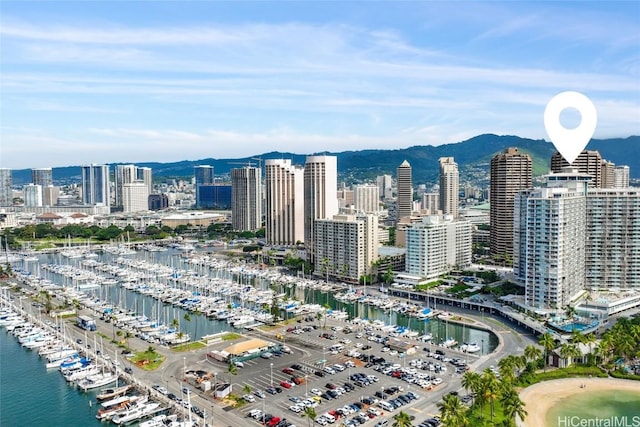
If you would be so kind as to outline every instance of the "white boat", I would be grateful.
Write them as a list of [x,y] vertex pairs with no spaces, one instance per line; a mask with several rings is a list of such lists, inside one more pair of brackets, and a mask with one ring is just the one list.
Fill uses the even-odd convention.
[[107,420],[119,414],[126,412],[136,406],[147,402],[149,396],[143,395],[145,396],[124,396],[102,403],[103,408],[99,409],[95,417],[100,420]]
[[477,352],[481,350],[481,348],[477,343],[473,342],[466,344],[468,343],[463,344],[460,348],[461,351],[469,353],[473,353]]
[[253,323],[255,323],[255,317],[254,317],[250,315],[241,315],[234,318],[233,319],[231,323],[235,328],[245,325]]
[[167,416],[162,414],[161,414],[141,423],[140,423],[138,427],[165,427],[165,420],[167,420]]
[[112,399],[117,397],[123,395],[131,389],[131,385],[127,385],[119,387],[114,387],[103,389],[96,397],[98,401],[102,401],[108,399]]
[[115,424],[119,425],[128,423],[134,421],[151,414],[159,408],[160,404],[156,402],[138,405],[129,411],[121,415],[117,415],[110,420]]
[[106,386],[107,385],[113,383],[117,380],[117,376],[110,372],[105,372],[107,373],[102,373],[88,376],[82,379],[77,382],[78,387],[85,391]]
[[450,337],[451,338],[447,338],[442,344],[442,346],[449,348],[450,348],[456,345],[457,343],[457,342],[454,338]]

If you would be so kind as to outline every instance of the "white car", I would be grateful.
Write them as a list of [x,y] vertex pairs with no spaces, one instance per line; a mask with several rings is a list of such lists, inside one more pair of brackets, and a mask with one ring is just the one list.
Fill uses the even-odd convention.
[[441,384],[443,382],[442,378],[436,377],[438,378],[436,378],[432,380],[432,384],[437,385]]
[[316,388],[313,388],[309,391],[314,395],[319,396],[324,393],[320,390]]
[[339,364],[335,364],[331,367],[335,370],[339,372],[341,372],[345,370],[345,367],[343,365]]
[[355,367],[355,363],[353,361],[349,360],[348,360],[344,362],[344,366],[349,367],[353,367],[351,368]]
[[246,394],[242,396],[242,399],[250,403],[252,403],[256,400],[254,396],[250,394]]
[[390,356],[395,356],[399,353],[395,350],[391,350],[389,353]]
[[383,347],[381,350],[382,353],[391,351],[389,350],[391,349],[387,347]]
[[349,340],[351,339],[345,338],[344,339],[340,341],[344,344],[349,344],[353,341]]
[[335,370],[328,366],[326,366],[323,370],[323,371],[332,375],[336,373]]
[[290,410],[295,413],[300,413],[302,411],[302,407],[298,405],[293,405],[289,407]]

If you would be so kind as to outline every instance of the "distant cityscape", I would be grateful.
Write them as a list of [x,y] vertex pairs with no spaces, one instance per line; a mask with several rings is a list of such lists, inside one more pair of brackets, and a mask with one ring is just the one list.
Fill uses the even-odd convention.
[[549,159],[550,173],[539,179],[534,179],[532,157],[512,146],[491,159],[489,178],[476,176],[462,181],[455,157],[440,157],[437,184],[413,183],[412,165],[406,160],[397,166],[396,173],[379,175],[374,182],[351,184],[339,183],[336,155],[308,155],[303,166],[286,159],[269,159],[239,164],[224,176],[216,176],[213,165],[196,165],[191,179],[167,179],[154,183],[152,168],[133,165],[87,165],[81,167],[81,183],[55,186],[52,167],[32,169],[32,182],[17,189],[12,184],[12,170],[0,168],[0,230],[44,223],[59,227],[71,224],[128,227],[143,233],[148,226],[167,227],[187,226],[205,228],[221,222],[235,232],[264,232],[260,244],[269,248],[269,256],[280,263],[288,256],[300,256],[318,276],[352,285],[374,280],[386,271],[393,272],[395,283],[412,287],[435,281],[452,271],[479,267],[498,270],[503,277],[525,288],[522,296],[514,296],[513,303],[537,314],[549,315],[568,306],[579,306],[584,316],[604,317],[640,304],[640,188],[630,186],[630,167],[604,160],[598,151],[584,150],[571,166],[557,153]]

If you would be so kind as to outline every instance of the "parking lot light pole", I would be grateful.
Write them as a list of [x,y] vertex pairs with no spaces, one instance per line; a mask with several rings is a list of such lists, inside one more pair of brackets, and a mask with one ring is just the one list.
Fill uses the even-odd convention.
[[270,384],[272,388],[273,386],[273,363],[270,363]]
[[304,380],[305,378],[305,398],[308,397],[308,375],[305,375]]
[[482,346],[481,355],[484,355],[484,339],[481,340]]

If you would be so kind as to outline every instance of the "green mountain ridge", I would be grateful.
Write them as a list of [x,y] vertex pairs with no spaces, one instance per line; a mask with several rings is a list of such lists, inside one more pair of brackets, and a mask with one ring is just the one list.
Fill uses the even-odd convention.
[[[395,176],[396,169],[405,159],[412,165],[414,184],[428,184],[437,182],[439,172],[438,161],[439,157],[454,157],[461,170],[461,182],[466,180],[464,174],[469,171],[488,171],[491,158],[508,147],[515,147],[531,155],[533,159],[534,175],[541,175],[548,172],[550,160],[555,151],[552,144],[544,140],[536,140],[509,135],[482,134],[461,142],[434,146],[414,146],[403,149],[392,149],[388,150],[372,149],[331,153],[320,152],[337,156],[340,180],[348,183],[370,181],[378,175],[387,174]],[[210,158],[172,162],[134,162],[137,166],[153,168],[154,178],[169,177],[193,177],[193,166],[206,164],[213,166],[216,176],[228,174],[230,169],[239,167],[243,164],[259,165],[255,158],[268,159],[291,159],[293,164],[304,165],[306,156],[320,153],[299,154],[283,152],[270,152],[243,158],[222,159]],[[626,138],[592,139],[586,149],[599,151],[604,158],[618,165],[629,165],[631,178],[640,178],[640,136],[631,136]],[[53,174],[54,182],[80,182],[80,166],[54,167]],[[28,184],[31,180],[31,169],[13,170],[13,184]]]

